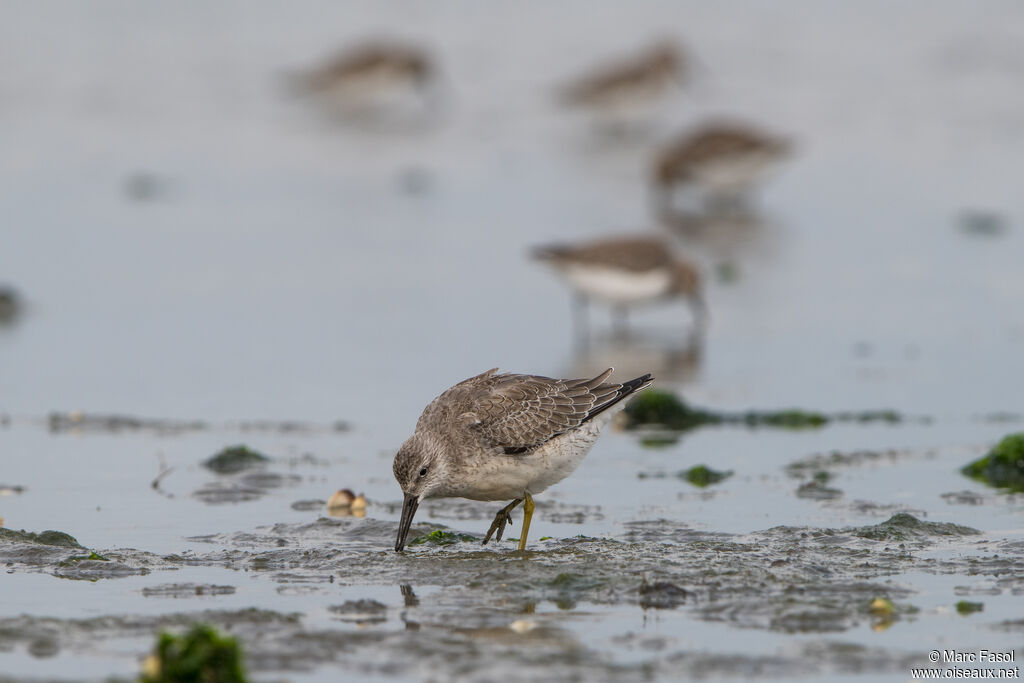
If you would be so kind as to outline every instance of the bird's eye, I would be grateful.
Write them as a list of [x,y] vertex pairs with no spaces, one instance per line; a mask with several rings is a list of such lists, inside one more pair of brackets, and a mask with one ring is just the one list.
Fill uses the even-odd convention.
[[428,468],[424,467],[420,470],[419,475],[421,477],[426,475],[428,470],[426,469]]

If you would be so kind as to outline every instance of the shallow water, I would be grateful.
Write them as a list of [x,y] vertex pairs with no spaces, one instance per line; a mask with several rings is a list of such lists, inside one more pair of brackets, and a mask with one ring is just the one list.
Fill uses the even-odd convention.
[[[1,10],[0,39],[9,57],[0,69],[0,280],[18,288],[24,310],[0,326],[0,512],[5,528],[69,532],[87,550],[0,541],[0,680],[132,677],[158,631],[205,619],[238,634],[260,680],[326,680],[351,671],[388,680],[789,678],[906,680],[932,649],[1019,648],[1024,590],[1024,498],[990,490],[958,473],[1008,432],[1024,430],[1024,282],[1018,161],[1024,153],[1023,11],[1012,3],[765,7],[654,3],[596,10],[588,4],[477,9],[472,5],[358,7],[312,2],[286,12],[235,3],[184,10],[118,4]],[[491,367],[565,377],[610,366],[624,375],[649,371],[696,405],[728,411],[797,407],[825,412],[890,408],[917,419],[897,424],[835,424],[815,431],[705,427],[663,448],[645,448],[635,434],[609,429],[574,476],[539,497],[528,552],[467,542],[392,553],[400,497],[389,463],[426,403],[453,382]],[[645,182],[647,161],[660,141],[709,114],[729,114],[795,137],[800,153],[771,179],[746,215],[712,218],[673,237],[706,272],[711,323],[701,346],[687,346],[688,313],[674,306],[637,312],[630,344],[608,340],[606,315],[594,310],[595,344],[584,352],[572,346],[568,293],[527,255],[532,245],[617,232],[669,230],[652,219]],[[444,74],[442,108],[423,125],[375,130],[332,119],[280,87],[285,74],[310,66],[353,38],[382,33],[413,37],[433,47]],[[552,106],[551,87],[584,67],[669,33],[700,59],[692,85],[667,103],[636,136],[608,141],[585,119]],[[418,513],[414,534],[441,528],[482,538],[496,505],[428,500]],[[265,468],[218,476],[201,463],[222,448],[243,443],[272,458]],[[322,503],[339,487],[367,493],[366,517],[329,518]],[[701,490],[676,475],[698,463],[734,474]],[[52,422],[76,410],[170,423]],[[871,613],[878,597],[894,601],[894,615]],[[961,599],[985,604],[981,613],[957,614]],[[974,229],[979,211],[1003,229]],[[108,561],[68,559],[94,550]]]

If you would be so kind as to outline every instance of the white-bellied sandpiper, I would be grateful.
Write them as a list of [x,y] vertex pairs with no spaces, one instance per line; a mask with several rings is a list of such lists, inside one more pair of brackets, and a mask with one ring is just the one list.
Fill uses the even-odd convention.
[[559,102],[570,107],[584,109],[602,118],[604,123],[620,126],[628,123],[628,119],[648,113],[683,83],[686,72],[686,61],[677,47],[667,41],[654,45],[642,52],[619,61],[602,65],[562,87],[558,92]]
[[652,168],[652,180],[662,209],[670,207],[674,190],[680,187],[698,187],[708,201],[737,200],[791,152],[791,142],[787,139],[764,132],[754,127],[736,123],[714,122],[686,133],[664,147],[655,159]]
[[606,382],[613,369],[608,369],[592,379],[559,379],[523,374],[498,374],[496,368],[456,384],[434,399],[424,410],[417,423],[415,432],[398,450],[392,468],[404,495],[395,551],[403,550],[417,508],[424,498],[459,497],[482,501],[512,500],[496,516],[483,541],[485,545],[495,533],[499,541],[515,507],[524,503],[524,520],[518,548],[524,551],[534,508],[533,497],[571,474],[593,446],[602,427],[626,404],[622,401],[654,380],[649,374],[621,383]]
[[294,92],[309,95],[321,102],[326,109],[337,114],[354,114],[379,112],[393,106],[404,106],[410,103],[421,105],[426,101],[429,86],[436,77],[436,68],[427,51],[416,46],[392,41],[369,41],[344,51],[319,66],[294,76],[291,82]]
[[683,299],[690,304],[697,328],[703,327],[706,317],[706,310],[701,291],[701,276],[696,266],[675,253],[666,241],[659,237],[641,235],[608,237],[576,245],[550,245],[534,249],[534,257],[551,265],[567,282],[576,294],[577,334],[587,333],[586,308],[589,301],[594,299],[611,306],[616,319],[616,330],[624,334],[628,308],[666,300]]

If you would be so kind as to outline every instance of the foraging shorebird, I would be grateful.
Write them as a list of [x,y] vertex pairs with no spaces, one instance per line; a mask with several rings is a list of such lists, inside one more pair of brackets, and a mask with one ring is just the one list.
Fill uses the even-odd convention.
[[782,159],[789,153],[792,144],[787,140],[744,125],[724,123],[712,123],[682,136],[666,147],[655,159],[652,170],[653,182],[664,206],[670,202],[673,189],[678,186],[694,186],[700,188],[711,199],[735,199],[756,183]]
[[586,331],[586,307],[589,299],[596,299],[611,306],[616,317],[616,328],[621,332],[625,331],[626,316],[629,307],[678,298],[688,300],[699,328],[707,315],[701,292],[701,279],[696,267],[675,254],[665,240],[656,237],[627,236],[608,238],[577,245],[553,245],[537,248],[534,252],[535,257],[552,265],[576,293],[577,325],[580,334]]
[[411,93],[422,96],[434,75],[435,69],[428,54],[420,48],[391,42],[369,42],[340,54],[319,67],[297,76],[294,81],[295,89],[318,97],[341,111],[385,106],[394,99]]
[[681,85],[685,74],[685,62],[676,47],[668,43],[659,43],[640,54],[623,61],[602,66],[592,73],[569,84],[560,90],[560,99],[565,105],[587,108],[596,111],[620,114],[641,107],[648,106],[668,93],[673,85]]
[[424,410],[417,423],[415,433],[402,445],[394,459],[393,470],[404,496],[395,550],[403,550],[413,518],[421,501],[426,498],[459,497],[482,501],[513,500],[498,512],[483,541],[485,545],[493,535],[500,541],[512,510],[523,502],[524,518],[518,549],[524,551],[534,508],[533,496],[572,474],[592,447],[602,427],[626,404],[622,401],[654,380],[649,374],[621,383],[606,382],[613,369],[609,368],[592,379],[561,379],[519,374],[497,374],[496,368],[456,384],[434,399]]

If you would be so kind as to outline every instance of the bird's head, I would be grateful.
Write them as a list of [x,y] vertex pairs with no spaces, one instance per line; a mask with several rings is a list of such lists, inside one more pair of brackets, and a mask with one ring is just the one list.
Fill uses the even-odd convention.
[[404,497],[401,517],[395,549],[400,552],[404,547],[411,523],[420,502],[425,498],[439,495],[445,481],[445,462],[441,455],[441,451],[434,441],[415,434],[401,446],[394,459],[393,468],[394,475],[402,490]]
[[659,43],[651,48],[647,56],[648,63],[654,68],[667,75],[677,74],[681,76],[682,66],[682,60],[676,46],[672,42],[665,41]]

